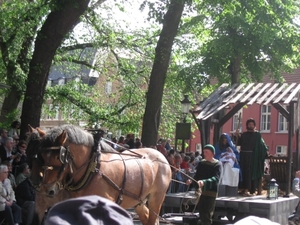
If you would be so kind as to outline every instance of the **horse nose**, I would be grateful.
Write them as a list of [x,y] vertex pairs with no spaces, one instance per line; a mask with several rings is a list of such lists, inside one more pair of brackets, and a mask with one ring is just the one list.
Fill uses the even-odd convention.
[[50,190],[48,193],[49,198],[50,197],[54,197],[55,193],[54,190]]

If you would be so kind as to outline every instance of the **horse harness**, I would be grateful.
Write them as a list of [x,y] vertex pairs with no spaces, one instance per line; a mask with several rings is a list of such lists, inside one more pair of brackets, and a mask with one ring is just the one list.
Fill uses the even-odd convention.
[[104,173],[100,170],[101,142],[100,140],[99,143],[94,145],[92,155],[88,161],[79,169],[79,171],[88,165],[88,167],[84,175],[76,185],[71,184],[75,175],[64,185],[60,180],[63,172],[68,164],[72,175],[73,173],[73,157],[69,149],[69,147],[61,146],[60,147],[56,146],[41,149],[42,151],[53,150],[59,150],[59,159],[62,164],[60,167],[56,166],[45,166],[41,167],[45,170],[59,170],[58,176],[55,181],[51,184],[56,183],[61,191],[64,187],[68,191],[77,191],[85,187],[89,182],[93,175],[99,173],[102,178],[118,192],[116,199],[116,203],[120,205],[123,200],[123,195],[124,195],[139,201],[141,205],[142,202],[141,196],[143,191],[144,183],[144,171],[139,159],[143,158],[144,156],[128,149],[133,155],[138,156],[137,163],[140,169],[141,185],[139,196],[129,191],[125,190],[127,169],[125,161],[122,155],[126,155],[124,153],[116,152],[121,158],[124,166],[124,170],[123,179],[121,187],[120,187],[110,178]]

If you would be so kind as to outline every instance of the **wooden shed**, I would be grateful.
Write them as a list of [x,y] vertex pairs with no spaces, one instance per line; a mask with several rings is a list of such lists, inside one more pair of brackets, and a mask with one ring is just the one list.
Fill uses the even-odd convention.
[[[287,120],[289,125],[288,130],[288,150],[286,168],[287,185],[285,190],[287,196],[290,192],[292,168],[292,163],[298,167],[298,160],[300,155],[298,149],[299,144],[297,143],[296,157],[293,160],[292,140],[296,130],[299,128],[299,100],[300,84],[296,83],[289,84],[285,83],[263,83],[237,84],[231,85],[226,83],[217,88],[209,97],[199,103],[191,112],[200,132],[202,146],[209,143],[210,137],[210,127],[214,126],[214,133],[213,137],[214,143],[216,143],[221,133],[221,129],[223,125],[243,107],[247,104],[249,106],[253,104],[267,105],[270,104],[280,112]],[[231,108],[226,114],[224,108]],[[288,111],[283,105],[288,105]]]

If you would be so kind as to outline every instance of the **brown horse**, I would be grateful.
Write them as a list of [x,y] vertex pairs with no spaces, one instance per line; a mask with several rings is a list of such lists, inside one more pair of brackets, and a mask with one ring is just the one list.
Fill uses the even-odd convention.
[[[92,135],[78,127],[70,125],[55,128],[46,133],[38,129],[35,148],[33,149],[38,149],[36,162],[32,164],[32,179],[35,184],[40,183],[38,191],[45,194],[43,198],[57,196],[57,194],[69,197],[76,197],[88,195],[98,195],[116,202],[122,207],[126,209],[134,207],[143,225],[148,225],[159,224],[158,219],[158,215],[171,179],[171,170],[167,161],[163,155],[155,149],[145,148],[124,151],[121,153],[116,151],[103,141],[101,141],[95,146]],[[42,177],[38,176],[42,173]]]

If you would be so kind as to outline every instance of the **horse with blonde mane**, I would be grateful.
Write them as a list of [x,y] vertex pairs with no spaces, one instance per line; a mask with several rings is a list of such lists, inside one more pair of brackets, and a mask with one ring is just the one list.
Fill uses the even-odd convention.
[[[171,170],[169,164],[164,156],[155,149],[145,148],[126,150],[120,153],[103,141],[95,142],[91,134],[78,127],[70,125],[66,125],[54,128],[47,132],[45,132],[40,129],[31,129],[31,133],[28,145],[28,156],[32,158],[32,172],[31,179],[33,184],[37,186],[37,190],[41,199],[37,202],[43,202],[43,209],[47,206],[56,202],[69,198],[91,195],[99,195],[117,203],[125,209],[134,208],[140,219],[143,225],[150,225],[159,224],[158,216],[168,188],[171,178]],[[39,212],[39,218],[42,219],[41,210]],[[48,198],[53,199],[49,204]]]

